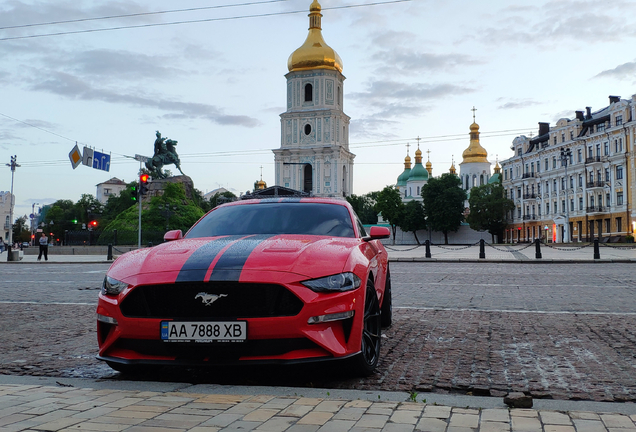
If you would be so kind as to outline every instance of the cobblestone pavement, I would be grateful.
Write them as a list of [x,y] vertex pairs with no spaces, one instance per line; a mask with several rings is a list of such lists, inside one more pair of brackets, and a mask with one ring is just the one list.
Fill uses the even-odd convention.
[[623,432],[636,431],[636,415],[599,412],[575,411],[562,412],[549,410],[456,407],[424,403],[321,398],[297,396],[251,395],[233,395],[183,392],[135,391],[27,385],[0,385],[0,429],[5,432],[36,431],[176,432],[181,431],[204,432],[249,430],[260,431],[301,431],[306,432],[363,431],[494,432],[505,431],[570,432]]
[[[212,371],[171,369],[153,372],[132,379],[229,384],[290,386],[485,395],[499,396],[508,391],[519,390],[544,398],[607,401],[636,401],[636,277],[631,264],[564,265],[525,264],[521,267],[495,263],[429,263],[392,263],[395,315],[394,326],[384,330],[381,360],[376,374],[366,379],[352,379],[332,367],[323,366]],[[97,269],[55,265],[49,267],[61,275],[73,269],[87,273],[66,289],[62,283],[54,283],[22,286],[18,272],[2,280],[3,298],[0,304],[0,374],[64,377],[84,377],[114,380],[131,379],[116,373],[94,358],[97,351],[94,311],[98,284],[105,266],[96,264]],[[52,279],[53,273],[29,272],[31,278]]]

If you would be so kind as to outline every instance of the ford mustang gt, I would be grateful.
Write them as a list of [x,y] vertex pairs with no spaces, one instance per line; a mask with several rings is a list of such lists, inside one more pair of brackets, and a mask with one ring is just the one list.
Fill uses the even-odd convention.
[[367,232],[346,200],[319,198],[268,198],[234,202],[219,206],[207,213],[184,236],[180,230],[166,232],[164,244],[127,253],[117,258],[106,274],[99,297],[97,311],[98,359],[106,361],[113,369],[126,372],[150,364],[202,366],[207,365],[260,363],[294,363],[307,361],[346,360],[357,375],[370,375],[376,367],[380,353],[381,327],[391,325],[391,287],[387,253],[379,239],[390,237],[385,227],[373,227]]

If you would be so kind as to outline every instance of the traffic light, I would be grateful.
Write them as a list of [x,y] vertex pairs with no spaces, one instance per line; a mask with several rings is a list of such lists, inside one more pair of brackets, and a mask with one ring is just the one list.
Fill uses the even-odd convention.
[[140,197],[147,194],[148,192],[148,184],[150,177],[148,174],[141,174],[139,180],[140,178],[139,185],[139,195]]
[[95,228],[97,227],[98,223],[98,222],[94,220],[89,223],[90,227]]
[[138,199],[138,189],[136,185],[132,185],[131,188],[131,198],[133,201],[137,201]]

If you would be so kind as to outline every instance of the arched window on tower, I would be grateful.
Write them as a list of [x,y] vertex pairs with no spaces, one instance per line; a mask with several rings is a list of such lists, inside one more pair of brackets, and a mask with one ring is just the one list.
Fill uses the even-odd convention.
[[312,84],[307,83],[304,88],[305,93],[304,97],[304,101],[306,102],[310,102],[313,101],[313,88]]

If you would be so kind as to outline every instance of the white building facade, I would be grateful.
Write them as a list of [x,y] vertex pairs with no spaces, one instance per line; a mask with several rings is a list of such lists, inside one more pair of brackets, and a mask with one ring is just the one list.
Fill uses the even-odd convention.
[[630,100],[610,95],[608,106],[593,113],[589,106],[585,112],[576,110],[574,118],[561,118],[553,128],[547,123],[539,123],[539,136],[532,138],[520,136],[513,140],[514,157],[502,162],[503,184],[508,198],[514,200],[515,208],[508,216],[509,228],[506,233],[506,242],[532,241],[537,238],[558,242],[579,242],[597,239],[608,242],[621,241],[629,234],[633,234],[636,222],[633,206],[634,198],[634,164],[636,129],[634,119],[636,112],[636,94]]

